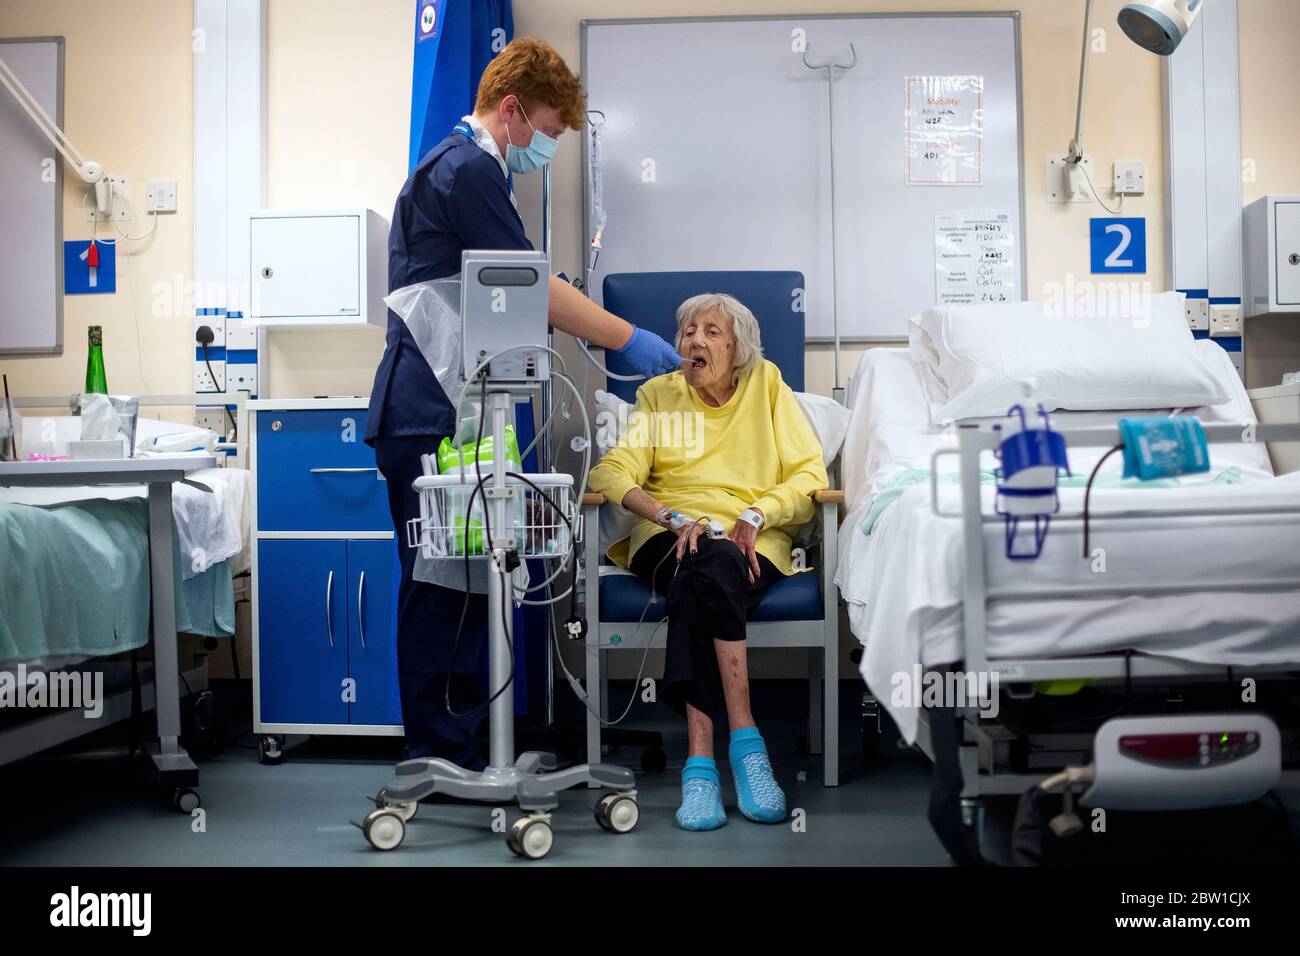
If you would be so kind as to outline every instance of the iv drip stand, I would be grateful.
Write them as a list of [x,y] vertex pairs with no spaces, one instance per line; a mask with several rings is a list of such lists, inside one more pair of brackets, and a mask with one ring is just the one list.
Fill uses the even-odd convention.
[[830,60],[820,62],[810,62],[808,46],[803,52],[802,60],[805,67],[812,71],[824,70],[826,74],[830,148],[829,152],[830,174],[831,229],[832,235],[831,257],[832,273],[832,301],[831,305],[834,342],[834,393],[837,400],[843,403],[844,397],[841,385],[841,350],[838,320],[837,231],[837,210],[835,196],[835,148],[833,91],[835,70],[848,71],[857,65],[856,47],[850,42],[849,46],[851,58],[847,64]]

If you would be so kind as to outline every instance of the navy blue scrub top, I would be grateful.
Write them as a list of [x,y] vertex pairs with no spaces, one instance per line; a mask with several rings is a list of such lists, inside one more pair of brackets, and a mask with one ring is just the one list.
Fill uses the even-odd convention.
[[[423,158],[407,180],[397,198],[389,236],[388,288],[390,292],[420,282],[459,274],[463,249],[532,250],[521,219],[511,199],[510,185],[497,159],[478,146],[462,124],[456,130]],[[434,437],[454,434],[456,413],[402,319],[389,310],[385,350],[377,370],[371,394],[365,442],[373,445],[376,438],[413,436]]]

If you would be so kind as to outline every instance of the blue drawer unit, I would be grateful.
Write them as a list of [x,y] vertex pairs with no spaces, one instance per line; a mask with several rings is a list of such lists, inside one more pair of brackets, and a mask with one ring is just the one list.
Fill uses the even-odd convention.
[[350,711],[344,697],[344,680],[349,676],[349,647],[346,542],[339,540],[268,540],[259,542],[259,625],[261,632],[258,653],[259,696],[261,721],[271,723],[316,724],[346,724]]
[[387,498],[387,485],[376,467],[373,450],[362,441],[367,421],[366,409],[336,409],[266,410],[257,412],[257,451],[258,529],[264,531],[390,531],[392,527]]
[[365,400],[328,399],[324,400],[258,400],[251,403],[253,440],[255,548],[253,591],[255,732],[264,735],[263,760],[278,763],[279,737],[289,734],[328,735],[402,735],[396,664],[396,593],[400,572],[387,498],[387,484],[377,471],[372,450],[362,442],[366,421]]
[[396,672],[395,616],[396,612],[396,593],[394,585],[396,566],[396,553],[392,540],[352,540],[347,543],[349,595],[349,673],[355,682],[355,701],[350,706],[350,722],[354,724],[401,724],[401,714]]

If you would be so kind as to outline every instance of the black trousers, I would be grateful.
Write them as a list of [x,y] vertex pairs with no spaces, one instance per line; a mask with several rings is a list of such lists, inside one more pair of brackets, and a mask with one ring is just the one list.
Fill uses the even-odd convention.
[[700,537],[695,555],[687,550],[679,565],[673,553],[678,537],[668,530],[652,537],[638,550],[631,563],[631,570],[667,601],[668,628],[662,698],[682,716],[688,703],[717,722],[725,719],[725,702],[714,640],[739,641],[746,639],[746,615],[756,606],[768,588],[782,578],[781,572],[766,558],[759,554],[760,577],[752,586],[748,581],[749,564],[734,542]]
[[399,437],[375,439],[376,463],[386,479],[401,569],[401,579],[398,590],[397,643],[398,681],[405,734],[407,758],[445,757],[468,769],[479,769],[487,763],[475,745],[475,732],[486,714],[485,710],[459,718],[447,710],[446,699],[449,682],[453,709],[459,712],[475,709],[484,696],[478,665],[488,627],[486,595],[470,594],[458,643],[456,635],[466,593],[412,579],[417,550],[406,546],[406,520],[420,515],[419,501],[411,483],[422,474],[420,455],[434,453],[440,439],[432,437]]

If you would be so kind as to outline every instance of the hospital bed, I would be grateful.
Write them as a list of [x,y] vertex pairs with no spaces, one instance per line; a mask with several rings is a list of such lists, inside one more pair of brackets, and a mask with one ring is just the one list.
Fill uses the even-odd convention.
[[[129,460],[26,462],[0,465],[0,551],[6,572],[0,604],[0,678],[24,690],[54,674],[105,674],[103,712],[93,719],[74,709],[49,709],[33,720],[17,711],[0,714],[0,765],[13,762],[143,711],[157,710],[160,742],[153,758],[160,782],[181,810],[197,807],[197,772],[179,745],[181,686],[189,695],[206,689],[206,668],[177,662],[176,632],[212,637],[234,635],[233,578],[248,567],[247,472],[237,467],[216,467],[219,458],[242,461],[242,439],[185,453],[150,453],[164,435],[182,446],[201,433],[192,427],[153,422],[142,430],[152,441],[138,443],[137,457]],[[145,679],[129,688],[131,666],[122,659],[148,644],[153,622],[158,622],[152,662],[143,665]],[[50,436],[57,432],[76,436],[76,423],[64,416],[28,414],[28,425]],[[19,408],[59,411],[76,407],[76,397],[16,399]],[[142,409],[191,406],[210,400],[207,396],[142,397]],[[243,422],[242,395],[236,402],[237,421]],[[212,446],[210,434],[198,440]]]
[[[864,354],[849,389],[853,418],[842,461],[847,500],[837,582],[846,601],[853,634],[865,645],[859,666],[867,686],[897,724],[903,743],[914,744],[936,762],[936,794],[930,818],[940,830],[939,788],[948,787],[976,815],[985,797],[1022,794],[1062,767],[1089,757],[1104,702],[1118,713],[1192,712],[1199,706],[1240,704],[1241,680],[1275,683],[1286,765],[1300,764],[1295,733],[1300,652],[1300,476],[1273,476],[1263,441],[1300,439],[1300,426],[1260,426],[1229,357],[1216,343],[1204,339],[1194,346],[1230,397],[1226,403],[1181,411],[1205,423],[1213,469],[1169,487],[1110,486],[1094,488],[1089,515],[1092,543],[1104,546],[1104,564],[1082,560],[1083,487],[1064,487],[1041,556],[1032,562],[1006,558],[1003,519],[995,514],[995,489],[988,477],[998,436],[982,421],[941,428],[933,425],[921,376],[907,349],[873,349]],[[899,693],[915,686],[902,676],[957,669],[996,677],[1003,701],[997,716],[979,715],[977,707],[927,708]],[[1087,476],[1105,451],[1118,443],[1117,418],[1138,414],[1171,414],[1165,409],[1146,412],[1056,411],[1050,420],[1067,442],[1072,473]]]

